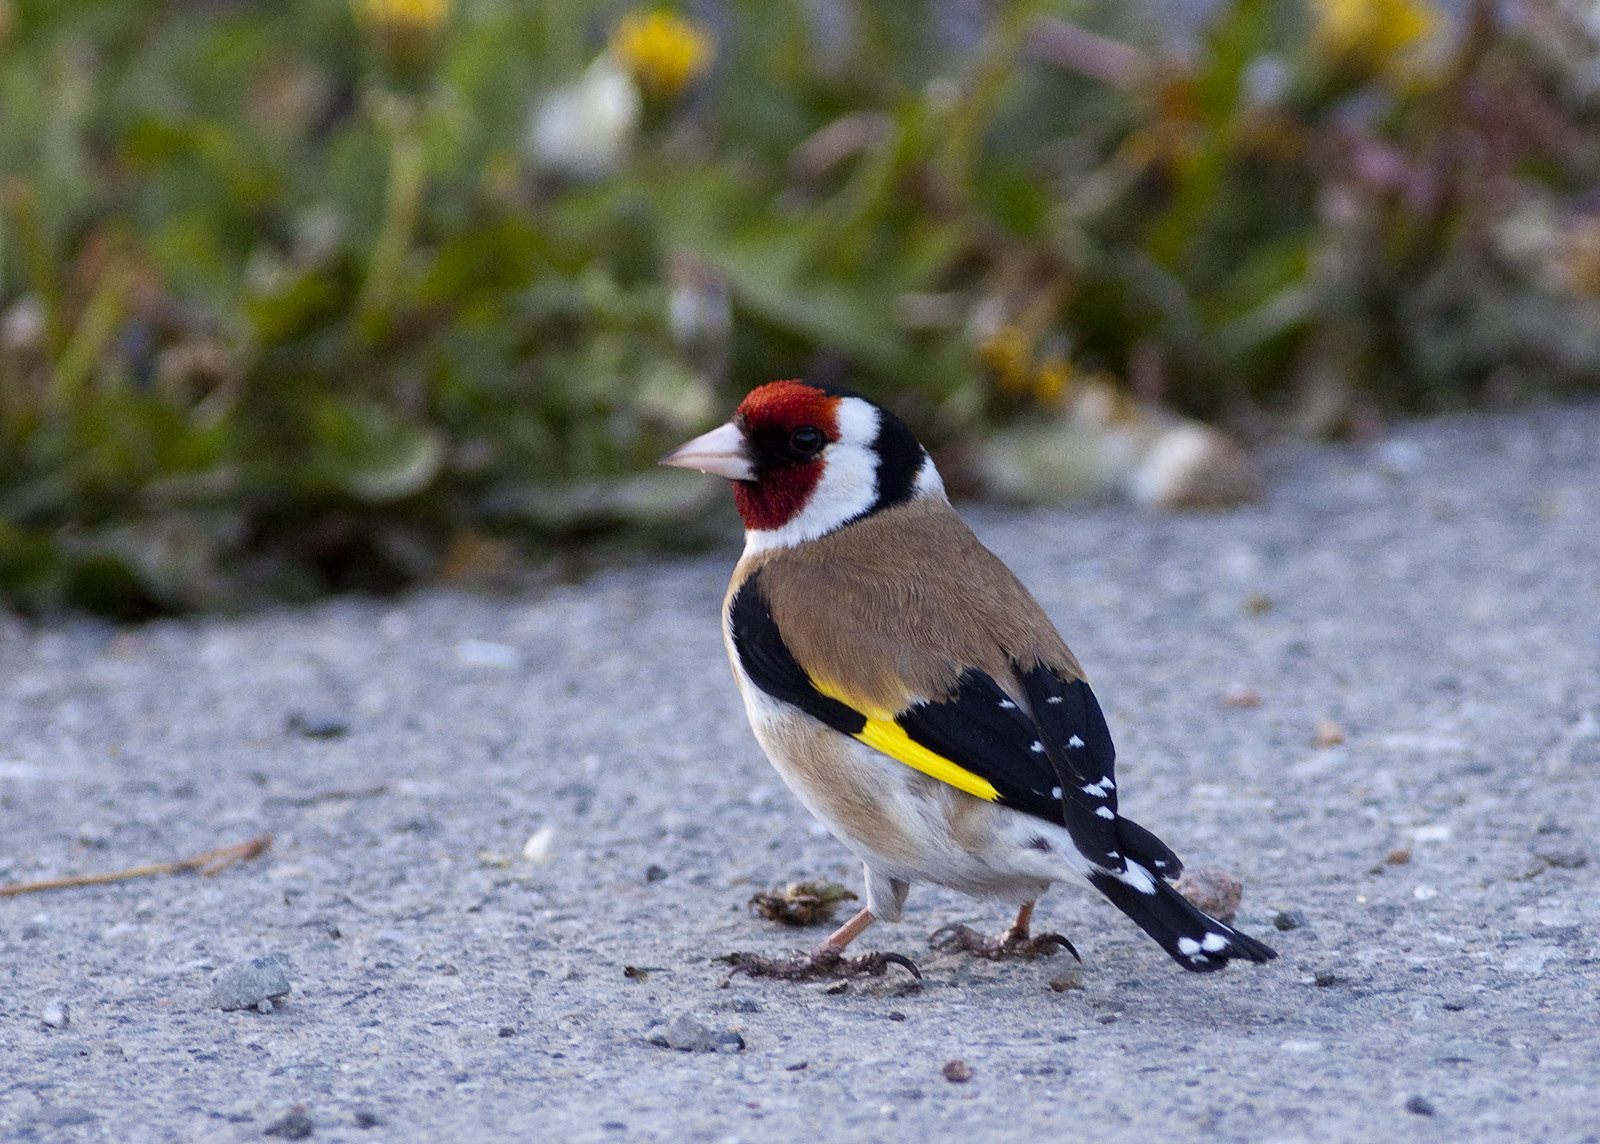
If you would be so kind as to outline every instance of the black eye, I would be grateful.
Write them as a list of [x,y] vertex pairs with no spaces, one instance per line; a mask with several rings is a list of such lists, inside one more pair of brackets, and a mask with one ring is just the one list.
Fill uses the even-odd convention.
[[814,426],[804,426],[793,431],[789,438],[789,446],[792,452],[801,458],[808,458],[820,452],[826,442],[824,434]]

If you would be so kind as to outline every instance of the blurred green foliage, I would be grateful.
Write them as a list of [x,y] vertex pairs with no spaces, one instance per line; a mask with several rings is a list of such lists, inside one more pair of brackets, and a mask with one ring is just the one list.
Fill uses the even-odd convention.
[[1593,385],[1600,372],[1600,137],[1595,134],[1597,48],[1579,4],[1530,0],[1510,27],[1484,2],[1453,22],[1421,0],[1222,3],[1192,36],[1172,36],[1145,4],[703,0],[669,14],[596,0],[0,0],[0,601],[35,610],[71,604],[125,617],[494,573],[518,554],[618,527],[677,543],[706,509],[706,485],[652,464],[665,449],[720,419],[744,389],[779,376],[846,381],[892,404],[957,461],[997,423],[1058,415],[1087,374],[1242,433],[1360,431],[1387,408],[1434,408],[1492,396]]

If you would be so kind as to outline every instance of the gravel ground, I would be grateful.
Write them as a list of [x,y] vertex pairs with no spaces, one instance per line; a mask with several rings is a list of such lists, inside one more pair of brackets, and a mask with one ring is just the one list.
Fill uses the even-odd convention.
[[[797,948],[821,937],[750,916],[753,892],[803,876],[858,883],[860,872],[778,784],[746,728],[715,621],[733,551],[618,570],[532,598],[490,599],[443,593],[117,630],[89,623],[0,624],[0,883],[116,869],[273,834],[270,853],[211,878],[188,874],[0,899],[0,1138],[7,1140],[442,1140],[989,1140],[1600,1140],[1593,1079],[1600,1062],[1600,851],[1600,406],[1412,423],[1378,447],[1307,449],[1282,462],[1265,505],[1226,514],[1161,518],[1120,507],[970,514],[978,531],[1030,584],[1091,673],[1119,744],[1122,805],[1195,865],[1232,871],[1246,886],[1238,923],[1278,947],[1279,961],[1205,977],[1185,973],[1090,891],[1063,887],[1041,904],[1039,921],[1070,936],[1086,958],[1077,988],[1063,959],[995,964],[931,952],[925,935],[952,920],[998,929],[1004,912],[934,888],[914,890],[904,924],[870,930],[862,945],[910,954],[927,979],[918,992],[899,973],[845,988],[724,979],[719,953]],[[281,968],[292,988],[264,1012],[219,1001]],[[649,1042],[666,1037],[722,1051],[678,1052]]]

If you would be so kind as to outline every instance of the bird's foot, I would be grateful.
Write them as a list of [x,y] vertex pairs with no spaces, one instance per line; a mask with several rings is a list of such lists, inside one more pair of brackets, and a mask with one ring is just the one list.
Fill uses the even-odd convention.
[[875,952],[854,957],[845,957],[840,950],[823,947],[812,952],[787,958],[774,958],[752,953],[737,952],[718,959],[732,966],[730,976],[741,973],[754,977],[766,977],[795,982],[859,976],[882,976],[892,964],[908,970],[919,982],[922,976],[915,964],[903,955],[891,952]]
[[990,937],[979,933],[966,925],[954,924],[941,927],[929,936],[929,946],[947,952],[967,952],[989,960],[1028,959],[1053,955],[1060,949],[1064,949],[1081,963],[1081,957],[1070,941],[1060,934],[1047,933],[1030,936],[1026,931],[1018,932],[1014,927],[997,937]]

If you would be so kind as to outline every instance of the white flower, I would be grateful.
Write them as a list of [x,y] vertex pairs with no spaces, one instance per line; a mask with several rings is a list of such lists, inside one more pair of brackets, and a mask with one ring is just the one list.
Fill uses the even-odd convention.
[[577,82],[546,97],[533,112],[527,136],[527,148],[533,161],[546,170],[581,179],[599,179],[615,171],[625,157],[641,115],[641,97],[632,79],[608,53],[602,53]]

